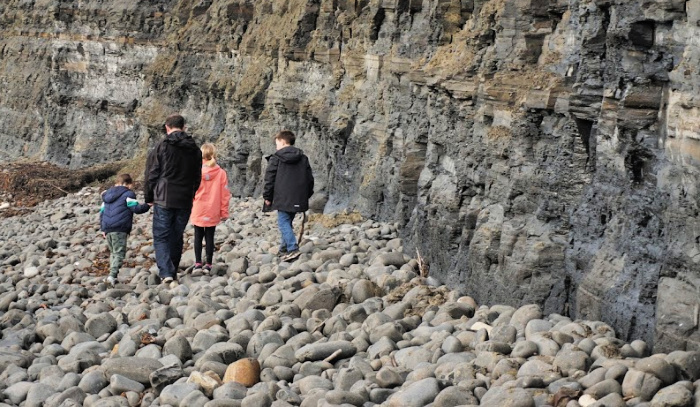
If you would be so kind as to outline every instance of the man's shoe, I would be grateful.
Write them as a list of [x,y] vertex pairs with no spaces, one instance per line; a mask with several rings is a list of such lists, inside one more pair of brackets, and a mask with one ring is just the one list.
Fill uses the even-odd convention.
[[114,277],[110,275],[105,280],[109,285],[113,286],[117,283],[117,279]]
[[288,253],[286,248],[282,249],[283,248],[280,248],[277,254],[278,257],[283,257],[287,255]]
[[282,261],[289,262],[294,260],[298,258],[301,254],[302,253],[298,250],[294,250],[282,257]]
[[169,284],[173,282],[174,281],[173,277],[166,277],[162,279],[162,283],[165,284]]
[[202,263],[195,263],[193,270],[194,271],[201,270],[202,268]]

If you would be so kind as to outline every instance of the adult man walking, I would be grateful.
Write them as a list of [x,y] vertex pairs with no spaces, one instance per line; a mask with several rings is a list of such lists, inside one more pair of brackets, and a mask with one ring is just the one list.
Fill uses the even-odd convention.
[[181,115],[175,114],[168,117],[165,122],[166,137],[150,153],[147,160],[145,178],[145,202],[153,206],[153,235],[156,261],[162,281],[167,284],[176,279],[183,248],[183,234],[191,212],[194,197],[201,181],[202,153],[192,137],[185,133],[185,120]]
[[314,180],[308,158],[300,149],[294,147],[296,136],[290,131],[284,130],[275,135],[276,151],[273,155],[267,157],[268,164],[265,176],[265,182],[263,196],[267,208],[278,211],[278,226],[281,234],[280,253],[284,255],[281,260],[290,261],[299,257],[298,243],[293,231],[292,222],[296,213],[308,211],[309,199],[313,194]]

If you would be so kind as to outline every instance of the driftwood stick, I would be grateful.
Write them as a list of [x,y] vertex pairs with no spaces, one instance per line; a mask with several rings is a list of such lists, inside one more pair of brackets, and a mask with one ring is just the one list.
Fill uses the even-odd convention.
[[311,332],[312,334],[321,330],[324,329],[325,325],[327,320],[322,321],[319,325],[315,327],[313,331]]
[[326,362],[329,362],[342,353],[342,349],[338,349],[335,351],[329,356],[322,361]]
[[419,275],[424,278],[427,278],[429,273],[429,268],[420,254],[420,253],[416,247],[416,253],[419,271]]

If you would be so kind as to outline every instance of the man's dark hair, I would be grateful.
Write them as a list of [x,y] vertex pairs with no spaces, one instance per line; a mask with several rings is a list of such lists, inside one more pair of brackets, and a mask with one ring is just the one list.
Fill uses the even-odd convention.
[[296,137],[294,133],[288,130],[283,130],[276,134],[275,139],[279,139],[284,140],[287,144],[292,145],[296,144],[295,143]]
[[186,123],[185,118],[178,114],[174,114],[172,115],[171,115],[166,118],[165,125],[172,129],[184,129],[185,123]]
[[116,182],[117,184],[126,185],[130,185],[134,183],[130,174],[124,173],[116,176]]

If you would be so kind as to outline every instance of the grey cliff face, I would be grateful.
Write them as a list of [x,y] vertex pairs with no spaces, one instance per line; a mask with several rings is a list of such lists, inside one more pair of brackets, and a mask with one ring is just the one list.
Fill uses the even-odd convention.
[[376,219],[399,222],[408,241],[431,263],[431,275],[462,288],[480,303],[541,304],[545,311],[610,322],[624,340],[639,338],[655,343],[656,349],[699,349],[700,247],[698,192],[700,148],[700,50],[700,5],[697,1],[509,0],[332,0],[82,1],[8,1],[0,5],[0,84],[0,160],[31,157],[75,168],[141,155],[160,138],[163,118],[176,110],[188,118],[191,133],[199,140],[217,143],[236,195],[259,195],[265,156],[275,149],[270,137],[284,127],[300,135],[298,144],[310,157],[319,184],[311,206],[324,212],[351,208]]

